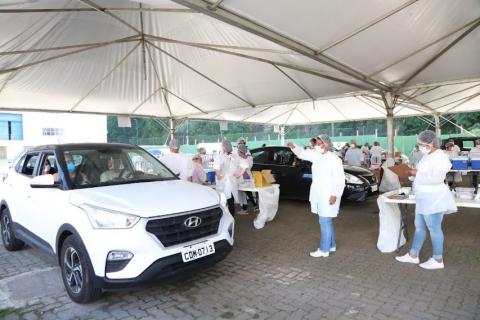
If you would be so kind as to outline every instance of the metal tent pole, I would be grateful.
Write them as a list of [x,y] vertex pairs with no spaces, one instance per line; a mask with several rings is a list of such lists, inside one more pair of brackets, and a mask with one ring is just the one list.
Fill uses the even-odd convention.
[[437,136],[440,136],[441,132],[440,119],[440,113],[436,112],[435,114],[434,112],[435,127],[435,131]]
[[394,98],[391,92],[382,92],[382,97],[385,104],[386,112],[387,110],[387,134],[388,150],[387,148],[388,154],[390,154],[393,158],[395,149],[394,144],[394,137],[395,133],[394,128],[394,108],[395,110]]

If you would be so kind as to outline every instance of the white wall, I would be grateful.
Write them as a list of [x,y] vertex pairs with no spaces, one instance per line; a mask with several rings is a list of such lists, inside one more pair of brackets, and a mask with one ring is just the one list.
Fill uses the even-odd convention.
[[[107,142],[107,117],[100,115],[87,115],[79,114],[57,113],[23,112],[11,112],[23,115],[23,141],[0,141],[0,146],[7,146],[7,155],[8,159],[12,159],[25,147],[49,144],[90,142]],[[63,136],[44,136],[42,132],[42,128],[59,128],[63,129]]]

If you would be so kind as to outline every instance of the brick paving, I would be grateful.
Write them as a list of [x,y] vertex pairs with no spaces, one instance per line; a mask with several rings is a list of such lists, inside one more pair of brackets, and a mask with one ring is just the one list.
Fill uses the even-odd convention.
[[[308,203],[282,200],[277,218],[261,230],[255,230],[252,225],[253,215],[237,217],[235,248],[227,259],[205,272],[177,282],[127,291],[105,293],[100,301],[87,305],[79,305],[70,301],[63,288],[58,267],[35,250],[29,248],[12,254],[0,247],[0,306],[7,308],[0,312],[0,318],[11,319],[450,319],[480,319],[480,213],[472,209],[462,209],[460,213],[448,216],[444,219],[446,270],[427,271],[413,265],[403,265],[394,260],[395,254],[381,254],[376,248],[378,224],[375,199],[371,199],[363,204],[347,203],[342,206],[340,217],[335,220],[337,239],[337,252],[328,258],[310,258],[307,253],[318,246],[319,228],[316,217],[308,213]],[[9,287],[23,285],[34,276],[43,276],[48,285],[24,294],[22,298],[16,300],[9,296]],[[422,260],[426,260],[431,252],[428,238],[421,255]]]

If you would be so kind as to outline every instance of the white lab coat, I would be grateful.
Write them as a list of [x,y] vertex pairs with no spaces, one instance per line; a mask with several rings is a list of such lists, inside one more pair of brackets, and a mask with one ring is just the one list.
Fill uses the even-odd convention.
[[176,153],[165,153],[159,160],[163,163],[172,171],[177,175],[179,175],[180,180],[186,180],[193,175],[193,164],[191,155]]
[[361,166],[361,162],[364,161],[364,156],[362,151],[358,148],[352,148],[348,149],[345,156],[345,160],[348,165],[355,166]]
[[[297,145],[292,151],[301,159],[312,162],[312,184],[310,190],[309,200],[311,204],[311,212],[323,217],[335,217],[338,215],[341,199],[345,186],[345,175],[341,159],[332,152],[328,152],[324,154],[316,150],[305,150]],[[332,205],[328,204],[331,196],[336,196],[336,202]]]
[[476,146],[471,148],[469,154],[471,156],[480,157],[480,145],[478,145]]
[[230,199],[233,195],[236,203],[239,203],[238,187],[239,183],[239,179],[234,176],[240,173],[243,168],[248,168],[248,163],[245,161],[239,161],[239,157],[232,154],[221,153],[215,158],[213,166],[214,170],[219,171],[222,177],[223,178],[216,177],[216,190],[221,193],[224,193],[226,199]]
[[457,211],[454,197],[452,193],[444,182],[446,175],[452,167],[451,163],[447,155],[441,149],[436,151],[423,157],[417,167],[417,173],[414,179],[413,186],[413,190],[415,194],[416,204],[416,214],[421,214],[426,215],[438,213],[452,213]]
[[[245,168],[246,166],[246,172],[249,176],[251,178],[247,180],[243,178],[243,174],[238,180],[238,184],[240,185],[245,184],[249,184],[254,187],[254,180],[252,172],[251,174],[251,169],[253,165],[253,159],[251,155],[247,153],[247,158],[243,158],[241,157],[237,154],[238,159],[240,167],[241,168]],[[240,205],[248,205],[246,192],[240,191],[238,193],[239,197],[239,201]]]
[[424,156],[422,152],[418,150],[419,151],[415,150],[412,153],[411,158],[409,159],[411,167],[416,168],[418,164],[423,157]]

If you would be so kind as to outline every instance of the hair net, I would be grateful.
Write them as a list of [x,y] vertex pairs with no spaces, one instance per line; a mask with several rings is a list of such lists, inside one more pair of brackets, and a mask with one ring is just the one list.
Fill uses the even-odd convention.
[[206,149],[204,147],[200,147],[198,150],[198,153],[201,154],[206,154]]
[[231,153],[233,149],[231,144],[230,141],[226,140],[224,140],[223,142],[222,140],[222,144],[223,150],[227,153]]
[[238,151],[243,152],[241,153],[246,153],[247,151],[247,147],[243,144],[238,144],[237,147]]
[[439,148],[440,146],[440,141],[437,136],[435,132],[430,130],[426,130],[421,132],[420,132],[417,139],[419,143],[420,142],[426,144],[430,144],[434,146],[435,148]]
[[324,144],[328,147],[328,150],[333,151],[333,145],[329,136],[324,134],[325,135],[320,135],[316,138],[318,139]]
[[237,142],[237,143],[241,144],[245,144],[246,143],[246,139],[244,137],[240,137]]
[[195,154],[192,158],[192,160],[201,160],[202,158],[200,154]]
[[169,143],[169,147],[172,149],[179,149],[180,145],[178,140],[176,138],[172,138],[174,139],[171,139]]

